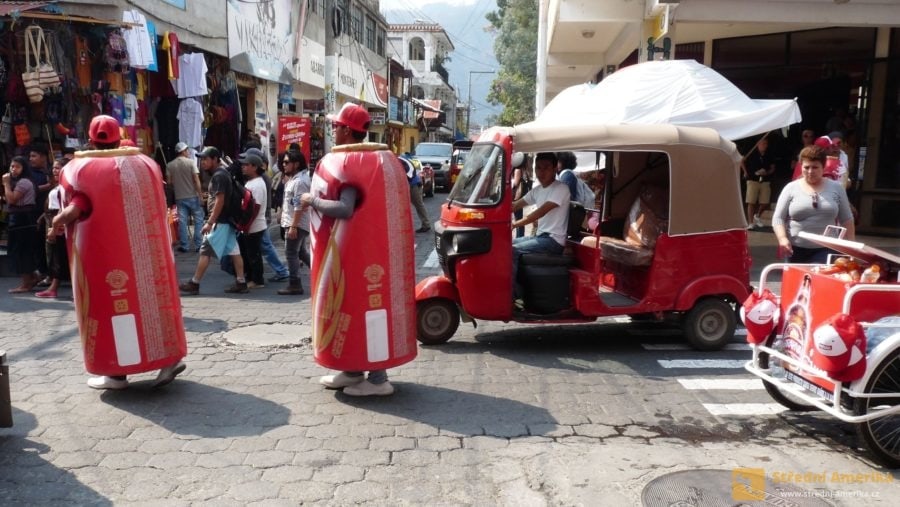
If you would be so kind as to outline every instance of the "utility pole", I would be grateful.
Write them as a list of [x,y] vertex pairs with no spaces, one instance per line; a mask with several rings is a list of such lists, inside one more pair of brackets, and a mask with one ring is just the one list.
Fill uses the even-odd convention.
[[470,136],[469,132],[470,126],[470,119],[472,107],[471,101],[472,93],[471,87],[472,77],[473,74],[492,74],[496,72],[492,70],[487,71],[469,71],[468,76],[468,95],[466,107],[466,125],[465,134],[467,141]]
[[[325,57],[324,80],[324,109],[327,114],[337,113],[337,96],[339,81],[339,63],[340,53],[335,39],[341,35],[340,24],[342,17],[336,17],[337,6],[333,4],[325,8]],[[324,153],[330,152],[334,144],[334,136],[330,121],[325,121],[324,126]]]

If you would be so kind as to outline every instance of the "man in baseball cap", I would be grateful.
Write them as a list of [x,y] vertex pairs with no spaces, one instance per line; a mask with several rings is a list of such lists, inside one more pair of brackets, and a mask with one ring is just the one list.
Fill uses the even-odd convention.
[[109,149],[117,146],[121,138],[119,122],[113,117],[106,115],[98,115],[92,119],[89,128],[89,138],[98,149]]
[[[174,197],[179,221],[178,225],[179,243],[178,252],[198,251],[202,241],[202,228],[205,217],[202,201],[202,191],[199,170],[195,161],[188,153],[188,145],[184,142],[178,142],[175,147],[176,157],[169,162],[166,167],[166,174],[167,184]],[[193,236],[188,235],[188,225],[189,217],[193,224]]]
[[[360,142],[365,139],[370,123],[370,116],[366,109],[359,105],[351,103],[346,103],[342,108],[337,115],[330,114],[326,117],[332,122],[335,134],[335,145],[348,144],[351,142]],[[344,139],[343,143],[340,139]]]

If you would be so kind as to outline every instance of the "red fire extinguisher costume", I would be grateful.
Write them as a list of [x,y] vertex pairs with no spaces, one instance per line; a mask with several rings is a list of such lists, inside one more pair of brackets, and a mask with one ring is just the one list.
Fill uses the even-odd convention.
[[87,371],[96,375],[117,376],[145,372],[170,366],[186,355],[186,344],[176,274],[168,229],[166,204],[160,171],[154,161],[133,148],[77,152],[75,159],[65,166],[61,178],[67,205],[73,204],[81,210],[79,218],[68,225],[67,233],[74,299]]
[[317,363],[328,368],[345,371],[381,370],[407,363],[416,357],[414,285],[414,249],[408,184],[405,173],[395,155],[382,145],[350,144],[337,147],[320,161],[312,181],[311,195],[325,199],[338,200],[342,187],[351,186],[357,190],[357,203],[349,220],[331,217],[310,209],[312,260],[311,268],[314,354]]

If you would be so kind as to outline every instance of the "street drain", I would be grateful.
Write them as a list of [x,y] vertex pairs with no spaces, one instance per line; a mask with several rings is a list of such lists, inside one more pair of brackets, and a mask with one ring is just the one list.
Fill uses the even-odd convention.
[[255,346],[259,347],[272,346],[299,346],[306,342],[311,334],[311,326],[298,324],[293,325],[283,324],[258,324],[234,329],[225,333],[224,337],[226,342],[233,345]]
[[642,503],[644,507],[707,507],[770,506],[831,507],[835,505],[825,499],[831,491],[825,490],[810,491],[788,484],[770,482],[763,469],[735,469],[733,470],[692,470],[669,473],[653,480],[642,490]]

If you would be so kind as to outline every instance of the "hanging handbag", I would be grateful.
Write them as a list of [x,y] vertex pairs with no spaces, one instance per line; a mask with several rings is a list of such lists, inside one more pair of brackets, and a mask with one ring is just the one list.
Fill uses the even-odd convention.
[[25,72],[23,72],[22,77],[25,88],[29,101],[33,103],[41,102],[43,100],[44,90],[41,86],[40,79],[39,61],[43,36],[41,28],[35,25],[27,28],[25,31]]
[[13,120],[11,105],[7,103],[4,115],[0,121],[0,143],[7,144],[12,140],[12,132],[13,128],[12,124]]
[[37,30],[37,34],[39,45],[38,61],[40,62],[38,67],[39,77],[39,85],[46,91],[56,91],[61,84],[59,76],[52,64],[53,63],[51,48],[42,29],[36,26]]

